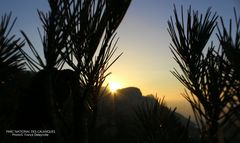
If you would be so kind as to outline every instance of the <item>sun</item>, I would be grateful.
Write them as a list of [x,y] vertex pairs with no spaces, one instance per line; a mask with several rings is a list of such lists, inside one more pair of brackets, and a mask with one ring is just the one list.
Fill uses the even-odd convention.
[[109,88],[112,93],[114,93],[119,89],[121,88],[121,84],[120,84],[116,82],[110,82],[109,84]]

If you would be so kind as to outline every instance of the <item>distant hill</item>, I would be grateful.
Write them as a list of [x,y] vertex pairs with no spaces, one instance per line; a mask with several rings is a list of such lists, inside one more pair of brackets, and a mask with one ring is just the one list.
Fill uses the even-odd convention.
[[143,96],[141,90],[139,88],[135,87],[126,87],[128,88],[124,88],[117,90],[116,95],[121,96],[125,96],[132,97],[141,98]]
[[[127,116],[132,116],[132,114],[137,107],[145,101],[150,102],[155,102],[155,97],[151,95],[146,96],[142,95],[142,93],[140,89],[136,87],[128,87],[117,90],[114,94],[108,91],[101,97],[99,104],[99,108],[101,111],[106,110],[112,110],[115,108],[116,112],[123,114]],[[177,117],[181,118],[180,119],[184,124],[187,123],[188,119],[179,113],[175,113]],[[192,125],[194,125],[193,122]]]
[[[135,114],[137,109],[138,109],[141,105],[142,107],[144,102],[153,103],[157,100],[154,96],[143,96],[141,91],[139,88],[135,87],[128,87],[126,88],[120,89],[115,92],[117,93],[112,93],[108,91],[100,98],[98,105],[98,116],[97,125],[99,129],[103,129],[104,127],[104,132],[101,132],[101,137],[108,136],[106,135],[116,136],[115,132],[121,132],[121,136],[125,136],[125,138],[121,137],[119,142],[136,142],[134,139],[134,133],[136,129],[135,124],[136,126],[136,116]],[[178,113],[175,113],[175,115],[183,125],[183,126],[187,124],[188,120],[188,119]],[[191,121],[190,123],[190,128],[193,132],[192,133],[196,134],[196,130],[193,123]],[[131,138],[134,140],[123,140],[127,138]],[[165,108],[167,107],[162,107]],[[191,135],[194,136],[196,135]],[[115,138],[117,137],[112,137]]]

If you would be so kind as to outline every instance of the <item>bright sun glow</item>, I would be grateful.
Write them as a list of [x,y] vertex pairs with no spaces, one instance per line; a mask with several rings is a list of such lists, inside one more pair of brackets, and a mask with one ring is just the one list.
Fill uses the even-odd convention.
[[116,89],[117,90],[122,87],[121,86],[119,83],[114,82],[110,82],[109,85],[109,87],[110,91],[114,93],[115,91],[116,93]]

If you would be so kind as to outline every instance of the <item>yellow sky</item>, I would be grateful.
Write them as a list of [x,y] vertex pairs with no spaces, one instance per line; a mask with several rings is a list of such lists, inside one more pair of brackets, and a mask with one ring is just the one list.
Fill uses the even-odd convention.
[[107,78],[106,82],[112,81],[119,82],[124,87],[132,86],[140,88],[143,94],[143,95],[156,94],[160,97],[166,96],[164,97],[170,107],[178,107],[178,111],[184,114],[191,114],[191,109],[188,103],[181,95],[184,91],[184,87],[170,72],[174,68],[178,68],[178,67],[174,60],[169,48],[171,41],[170,37],[167,31],[167,21],[173,14],[173,4],[175,3],[178,10],[183,6],[185,10],[191,5],[193,9],[198,10],[201,12],[205,12],[207,8],[212,7],[213,12],[217,11],[219,15],[223,16],[225,18],[233,17],[233,8],[235,5],[234,1],[221,0],[219,1],[194,1],[188,0],[184,1],[169,0],[171,1],[154,0],[150,3],[143,0],[137,0],[132,3],[122,23],[117,31],[120,38],[118,44],[118,50],[117,55],[123,51],[122,57],[108,70],[113,73]]

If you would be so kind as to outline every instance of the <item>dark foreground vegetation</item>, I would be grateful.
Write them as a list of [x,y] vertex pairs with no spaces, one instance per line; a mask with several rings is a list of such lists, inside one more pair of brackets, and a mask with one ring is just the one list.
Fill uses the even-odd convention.
[[[240,121],[240,78],[239,80],[240,72],[240,65],[239,61],[240,55],[240,20],[235,11],[235,24],[233,27],[231,19],[228,28],[225,25],[222,18],[218,18],[216,13],[213,14],[209,8],[205,14],[200,14],[196,11],[189,9],[187,12],[186,20],[184,20],[183,9],[181,9],[181,17],[179,18],[176,8],[174,10],[174,18],[171,18],[168,22],[168,30],[173,42],[170,46],[172,52],[175,60],[179,66],[181,71],[174,69],[173,74],[187,89],[182,95],[191,105],[194,112],[197,125],[200,131],[201,142],[209,142],[213,143],[224,142],[238,142],[240,135]],[[217,29],[218,46],[216,42],[209,42],[209,41],[216,30]]]
[[[56,0],[49,0],[50,11],[46,13],[38,11],[39,16],[43,25],[43,32],[39,31],[44,56],[39,55],[35,47],[25,32],[21,31],[24,40],[10,34],[16,20],[11,20],[11,14],[3,14],[0,24],[0,142],[7,143],[40,143],[44,142],[49,143],[123,143],[155,143],[159,142],[168,143],[209,142],[213,143],[224,142],[235,142],[239,137],[239,75],[240,39],[239,32],[240,21],[236,15],[236,36],[232,39],[232,29],[227,30],[222,20],[221,26],[216,24],[217,15],[212,15],[209,9],[205,15],[200,15],[196,12],[189,10],[187,18],[187,27],[179,19],[175,9],[175,23],[172,18],[169,22],[169,32],[173,42],[171,49],[178,64],[183,73],[179,73],[176,69],[173,73],[189,90],[183,95],[191,103],[196,119],[197,127],[191,122],[167,107],[162,99],[158,99],[151,96],[143,97],[137,88],[129,88],[120,90],[114,95],[101,85],[109,74],[107,70],[121,55],[114,57],[116,49],[116,30],[121,22],[132,0],[111,1],[107,0],[70,0],[66,1]],[[32,136],[15,137],[6,130],[51,130],[55,132],[46,137]],[[216,26],[218,30],[219,50],[212,45],[204,52],[203,50]],[[24,45],[28,45],[28,50],[24,49]]]

